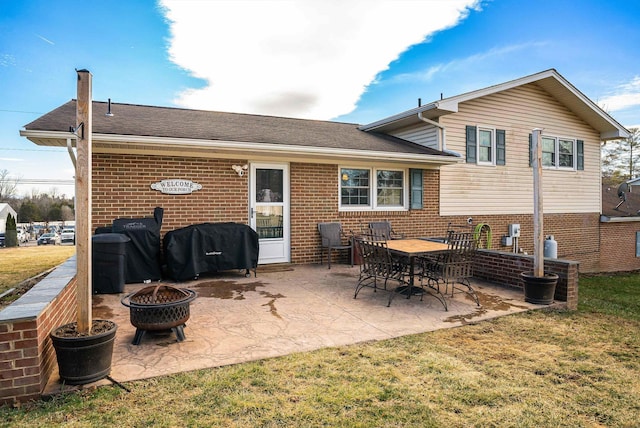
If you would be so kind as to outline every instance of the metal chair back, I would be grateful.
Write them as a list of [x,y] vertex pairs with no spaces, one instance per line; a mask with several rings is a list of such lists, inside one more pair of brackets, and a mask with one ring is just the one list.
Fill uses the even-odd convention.
[[375,222],[369,222],[369,232],[375,240],[385,240],[398,239],[403,238],[403,235],[395,232],[392,227],[390,221],[379,221]]
[[[331,269],[331,250],[349,250],[349,256],[352,267],[353,265],[353,248],[351,238],[345,235],[343,232],[341,223],[337,222],[329,222],[325,223],[319,223],[318,228],[321,238],[320,261],[322,265],[323,253],[326,248],[328,261],[328,268]],[[342,243],[345,239],[348,243]]]

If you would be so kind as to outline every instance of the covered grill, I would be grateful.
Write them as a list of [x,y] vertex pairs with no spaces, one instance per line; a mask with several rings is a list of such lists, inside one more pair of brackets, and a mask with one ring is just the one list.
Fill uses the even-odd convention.
[[258,234],[250,227],[244,224],[234,223],[202,223],[171,231],[165,234],[163,242],[168,274],[173,280],[180,281],[197,278],[201,273],[214,272],[236,269],[246,269],[246,275],[250,276],[250,269],[257,269],[259,247],[258,240]]
[[114,220],[111,231],[115,233],[120,233],[128,237],[130,240],[126,245],[126,256],[125,283],[137,283],[161,279],[161,251],[160,230],[163,218],[163,209],[159,207],[155,208],[153,217],[135,218],[119,218]]
[[130,308],[130,322],[137,329],[132,344],[138,345],[146,331],[154,331],[173,330],[179,342],[185,339],[183,328],[190,315],[190,302],[194,300],[196,296],[195,290],[183,289],[165,285],[157,285],[144,288],[136,292],[128,294],[121,299],[121,303]]

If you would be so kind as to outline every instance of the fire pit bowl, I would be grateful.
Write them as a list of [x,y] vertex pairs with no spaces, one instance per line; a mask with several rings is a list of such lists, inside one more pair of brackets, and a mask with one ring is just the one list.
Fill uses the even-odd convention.
[[196,292],[190,289],[178,288],[166,285],[158,285],[144,288],[123,297],[120,303],[130,308],[130,323],[137,328],[132,344],[138,345],[146,331],[156,331],[171,330],[175,332],[179,343],[185,339],[183,328],[190,315],[190,302],[196,298]]

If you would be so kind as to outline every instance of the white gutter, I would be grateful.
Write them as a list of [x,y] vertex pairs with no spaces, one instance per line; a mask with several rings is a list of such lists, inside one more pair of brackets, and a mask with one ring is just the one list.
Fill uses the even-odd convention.
[[[440,165],[452,164],[460,162],[460,158],[437,155],[430,155],[411,153],[395,153],[379,151],[332,148],[325,148],[310,146],[298,146],[268,143],[253,143],[223,140],[204,140],[177,138],[106,134],[99,134],[93,133],[92,138],[95,149],[99,149],[101,144],[110,144],[128,147],[132,144],[137,144],[148,147],[169,147],[186,149],[190,147],[208,149],[230,152],[236,152],[260,154],[276,154],[315,157],[328,157],[348,159],[375,160],[384,160],[397,162],[420,163],[430,163]],[[65,140],[69,139],[69,133],[57,131],[35,131],[21,130],[20,135],[29,139],[50,139]]]

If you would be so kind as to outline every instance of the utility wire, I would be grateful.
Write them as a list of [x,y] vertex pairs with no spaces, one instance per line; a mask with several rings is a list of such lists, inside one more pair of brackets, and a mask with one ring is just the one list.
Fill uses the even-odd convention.
[[72,185],[76,182],[71,179],[67,180],[63,179],[30,179],[16,178],[8,177],[7,181],[17,182],[17,184],[51,184],[68,185]]
[[0,109],[0,112],[16,113],[31,114],[45,114],[41,112],[25,111],[16,110],[4,109]]
[[10,148],[0,147],[0,150],[13,151],[21,151],[40,152],[58,152],[62,153],[65,148],[61,147],[60,150],[54,150],[30,149]]

